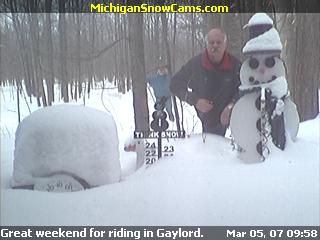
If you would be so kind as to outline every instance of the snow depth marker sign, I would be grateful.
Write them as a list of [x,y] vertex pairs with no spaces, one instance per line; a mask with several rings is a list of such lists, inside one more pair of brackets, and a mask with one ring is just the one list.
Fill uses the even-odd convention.
[[139,131],[141,132],[135,131],[134,134],[134,139],[158,139],[157,150],[156,152],[156,143],[154,142],[152,143],[146,142],[145,147],[145,161],[147,165],[153,164],[154,162],[162,157],[162,151],[164,154],[164,156],[173,156],[174,148],[173,146],[164,146],[164,150],[162,150],[162,138],[185,138],[185,131],[165,131],[168,129],[169,125],[166,119],[167,118],[167,114],[164,110],[167,99],[166,97],[162,97],[159,101],[155,103],[155,110],[152,114],[153,119],[151,122],[150,127],[155,131]]

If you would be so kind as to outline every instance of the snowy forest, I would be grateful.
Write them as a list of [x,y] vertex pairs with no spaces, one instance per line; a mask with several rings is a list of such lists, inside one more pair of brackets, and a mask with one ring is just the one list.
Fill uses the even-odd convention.
[[[0,5],[0,104],[1,109],[0,174],[0,226],[230,226],[320,226],[319,138],[320,26],[319,0],[309,0],[312,4],[305,5],[299,0],[227,0],[223,1],[205,0],[184,0],[184,4],[227,4],[232,12],[223,14],[171,13],[120,14],[116,13],[89,14],[83,8],[88,0],[1,0]],[[167,65],[169,76],[175,75],[188,60],[201,53],[206,47],[207,34],[211,28],[222,28],[227,34],[227,51],[242,61],[244,70],[250,59],[244,50],[253,40],[260,39],[259,46],[280,47],[275,60],[281,68],[275,81],[267,83],[278,99],[273,111],[268,113],[262,100],[263,80],[259,92],[248,92],[237,101],[225,137],[203,132],[202,124],[193,106],[174,98],[175,121],[169,121],[168,132],[177,132],[179,122],[186,134],[185,138],[133,139],[134,131],[147,132],[154,107],[155,95],[150,83],[146,84],[147,77],[157,72],[160,66]],[[273,27],[261,38],[273,33],[271,42],[261,41],[260,35],[250,40],[248,25],[257,16]],[[285,148],[275,142],[269,125],[282,115],[286,125],[279,137],[285,136]],[[290,89],[290,97],[283,99],[284,109],[281,110],[280,99]],[[252,153],[255,161],[246,161],[245,152]],[[288,106],[300,115],[290,114]],[[145,0],[151,3],[158,3],[162,0]],[[240,143],[248,143],[247,149]],[[152,156],[156,160],[148,163]],[[256,103],[261,98],[260,107]]]
[[[156,70],[161,61],[167,63],[171,75],[178,71],[183,64],[193,56],[199,54],[205,46],[205,35],[212,27],[219,27],[225,30],[228,36],[228,51],[240,59],[243,58],[241,50],[247,39],[247,32],[242,28],[253,13],[203,14],[191,13],[187,14],[171,13],[125,14],[104,14],[64,13],[76,2],[81,6],[81,1],[58,1],[36,1],[25,1],[22,5],[17,1],[3,1],[2,6],[7,12],[0,14],[0,81],[2,86],[10,84],[16,86],[18,94],[27,98],[36,97],[38,106],[50,106],[54,100],[54,84],[59,84],[60,88],[59,97],[66,102],[83,98],[84,94],[89,94],[95,83],[107,80],[114,83],[119,92],[125,93],[133,88],[135,119],[136,129],[148,129],[148,111],[146,99],[147,91],[145,81],[146,76]],[[284,48],[282,56],[286,64],[288,81],[291,94],[297,106],[302,121],[314,118],[318,114],[319,108],[318,93],[320,74],[319,64],[320,34],[319,28],[320,18],[320,13],[270,13],[280,34]],[[253,5],[248,7],[257,11],[270,8],[271,1],[258,1]],[[275,4],[271,6],[275,11],[282,6]],[[28,13],[40,11],[44,6],[46,13]],[[59,13],[49,13],[58,8]],[[243,5],[244,10],[249,6]]]

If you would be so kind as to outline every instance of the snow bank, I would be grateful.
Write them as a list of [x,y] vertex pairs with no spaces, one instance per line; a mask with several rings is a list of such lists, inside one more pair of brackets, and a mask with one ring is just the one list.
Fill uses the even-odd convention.
[[113,118],[110,114],[90,108],[76,105],[58,105],[38,110],[27,117],[20,123],[17,129],[16,134],[14,156],[14,166],[12,182],[13,187],[32,185],[41,179],[58,173],[65,172],[74,175],[84,180],[91,186],[97,186],[120,181],[121,171],[119,157],[118,140],[117,129]]
[[[103,226],[144,225],[204,225],[235,225],[239,226],[248,225],[276,225],[283,226],[320,225],[319,209],[319,182],[319,128],[320,118],[301,123],[297,141],[289,145],[284,152],[278,149],[273,151],[265,162],[257,164],[245,164],[237,158],[237,153],[231,150],[230,141],[221,137],[207,134],[205,144],[202,140],[202,136],[191,134],[191,138],[163,142],[174,146],[174,156],[163,158],[147,169],[141,168],[133,174],[136,154],[123,151],[123,143],[133,128],[132,92],[119,98],[106,94],[106,103],[114,105],[113,116],[117,116],[123,172],[126,172],[124,181],[117,184],[110,184],[84,191],[56,194],[45,192],[9,189],[8,181],[12,176],[13,148],[13,136],[1,136],[1,202],[0,221],[3,226],[34,225],[54,226],[95,225]],[[16,119],[16,112],[7,109],[14,109],[14,101],[1,103],[1,123],[8,127],[11,133],[15,130],[12,126]],[[100,90],[93,90],[86,102],[97,109],[103,109]],[[194,124],[192,116],[185,110],[187,122]],[[28,114],[26,106],[20,110]],[[111,89],[110,93],[117,92],[117,89]],[[8,100],[11,91],[6,94]],[[34,108],[37,99],[33,99]]]
[[[6,207],[2,209],[2,224],[7,225],[136,225],[244,225],[319,225],[319,170],[318,154],[319,150],[318,139],[312,143],[301,134],[298,143],[289,145],[285,152],[278,150],[274,151],[265,162],[257,164],[243,164],[236,156],[236,152],[231,151],[230,141],[221,137],[207,134],[205,143],[203,143],[201,134],[187,139],[177,140],[172,142],[175,148],[175,156],[163,158],[147,169],[142,168],[122,182],[80,192],[55,194],[44,192],[13,190],[6,190],[3,196],[3,201]],[[314,128],[319,123],[318,118],[309,126]]]

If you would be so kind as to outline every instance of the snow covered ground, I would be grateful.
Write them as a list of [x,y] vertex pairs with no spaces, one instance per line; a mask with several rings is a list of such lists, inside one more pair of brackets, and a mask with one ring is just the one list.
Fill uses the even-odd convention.
[[[229,140],[218,136],[208,135],[204,144],[200,132],[200,123],[197,124],[190,138],[170,141],[164,144],[174,146],[174,157],[165,157],[150,167],[141,169],[135,172],[135,154],[123,152],[123,145],[133,130],[132,93],[119,94],[116,89],[105,90],[102,96],[101,89],[94,90],[85,105],[104,111],[103,103],[113,115],[117,124],[120,145],[119,145],[122,174],[122,182],[107,185],[84,191],[68,193],[53,193],[24,190],[11,190],[10,185],[13,168],[14,134],[18,124],[16,102],[14,89],[2,86],[1,93],[1,225],[166,225],[320,225],[319,192],[319,158],[319,116],[313,120],[301,123],[297,141],[289,144],[284,152],[277,149],[273,150],[265,162],[257,164],[246,164],[240,161],[231,147]],[[184,112],[186,120],[185,127],[190,134],[196,121],[192,108],[186,108]],[[29,113],[26,104],[23,100],[21,104],[22,116],[26,117]],[[31,109],[33,111],[37,109],[34,99]],[[152,109],[152,100],[150,100],[150,109]]]

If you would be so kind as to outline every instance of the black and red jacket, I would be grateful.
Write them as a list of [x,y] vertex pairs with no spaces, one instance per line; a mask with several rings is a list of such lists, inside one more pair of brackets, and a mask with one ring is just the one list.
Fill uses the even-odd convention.
[[207,99],[213,102],[213,109],[209,112],[205,114],[197,112],[200,119],[213,127],[220,123],[220,116],[224,108],[231,102],[237,100],[239,93],[238,88],[240,84],[239,73],[241,64],[239,60],[226,52],[220,64],[216,65],[209,60],[206,48],[205,51],[189,60],[172,78],[170,88],[172,94],[178,97],[183,101],[185,101],[191,105],[195,105],[199,98]]

